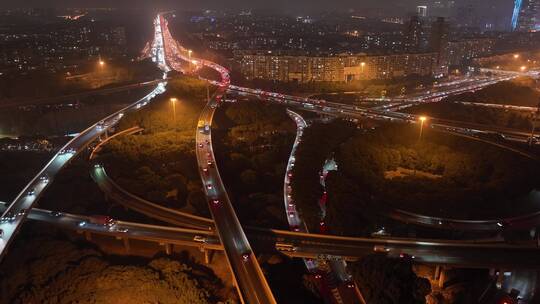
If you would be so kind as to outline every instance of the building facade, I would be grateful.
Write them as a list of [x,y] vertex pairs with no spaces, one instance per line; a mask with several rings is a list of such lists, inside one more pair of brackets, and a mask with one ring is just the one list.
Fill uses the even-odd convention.
[[540,29],[540,0],[515,0],[512,18],[512,29],[524,32],[529,32],[536,31]]
[[449,42],[447,50],[448,56],[449,65],[454,66],[460,66],[469,64],[474,58],[484,57],[492,54],[497,39],[489,38],[465,38],[458,40]]
[[375,55],[358,54],[354,55],[344,54],[329,56],[313,56],[294,54],[283,52],[257,51],[234,51],[234,57],[239,66],[242,73],[247,80],[259,79],[288,82],[298,82],[302,83],[322,81],[335,82],[347,82],[357,80],[386,79],[411,75],[432,76],[437,70],[436,64],[438,53],[430,53]]

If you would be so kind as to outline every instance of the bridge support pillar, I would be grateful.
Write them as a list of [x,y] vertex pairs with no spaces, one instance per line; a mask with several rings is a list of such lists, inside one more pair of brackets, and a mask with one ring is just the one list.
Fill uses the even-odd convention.
[[206,249],[202,247],[200,249],[204,254],[204,258],[205,264],[210,264],[212,259],[213,251],[210,249]]
[[85,238],[87,241],[91,241],[92,237],[91,236],[91,232],[87,231],[84,232]]
[[446,279],[446,269],[442,268],[440,271],[438,285],[439,288],[443,289]]
[[438,280],[440,276],[441,268],[438,264],[435,268],[433,279],[434,280]]
[[504,281],[504,270],[502,269],[497,270],[499,271],[497,277],[496,285],[497,289],[501,289]]
[[124,236],[123,241],[124,247],[127,253],[128,252],[130,251],[130,247],[129,238],[125,237]]
[[166,244],[163,244],[165,248],[165,252],[167,255],[171,255],[173,250],[172,244],[164,243]]

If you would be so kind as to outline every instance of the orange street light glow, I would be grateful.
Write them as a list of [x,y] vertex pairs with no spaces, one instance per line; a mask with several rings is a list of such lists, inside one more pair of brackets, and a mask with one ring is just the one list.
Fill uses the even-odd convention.
[[423,122],[427,120],[427,117],[423,116],[420,116],[419,119],[422,123]]

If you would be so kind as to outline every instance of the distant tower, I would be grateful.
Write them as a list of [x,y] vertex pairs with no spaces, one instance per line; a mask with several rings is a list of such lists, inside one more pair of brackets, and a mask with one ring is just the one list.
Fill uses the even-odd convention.
[[511,24],[512,30],[516,30],[518,25],[518,21],[520,13],[523,0],[515,0],[514,5],[513,11]]
[[427,6],[417,6],[417,15],[420,17],[427,17],[427,10],[428,10]]

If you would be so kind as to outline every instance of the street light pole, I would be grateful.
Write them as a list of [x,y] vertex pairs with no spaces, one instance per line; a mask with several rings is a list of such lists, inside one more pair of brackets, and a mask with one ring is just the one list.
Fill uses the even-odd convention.
[[531,146],[534,144],[535,132],[536,124],[540,115],[540,103],[538,103],[536,113],[532,114],[532,120],[531,118],[532,128],[531,133],[529,141],[529,146]]
[[423,131],[424,122],[425,122],[427,118],[425,116],[421,116],[419,117],[420,123],[420,128],[419,141],[423,140],[422,139]]
[[171,104],[172,102],[173,110],[173,122],[176,123],[176,104],[177,98],[173,98],[175,97],[171,98],[170,97]]
[[192,50],[188,50],[188,55],[189,61],[188,59],[190,68],[191,69],[193,63],[192,62],[191,58],[192,54]]

